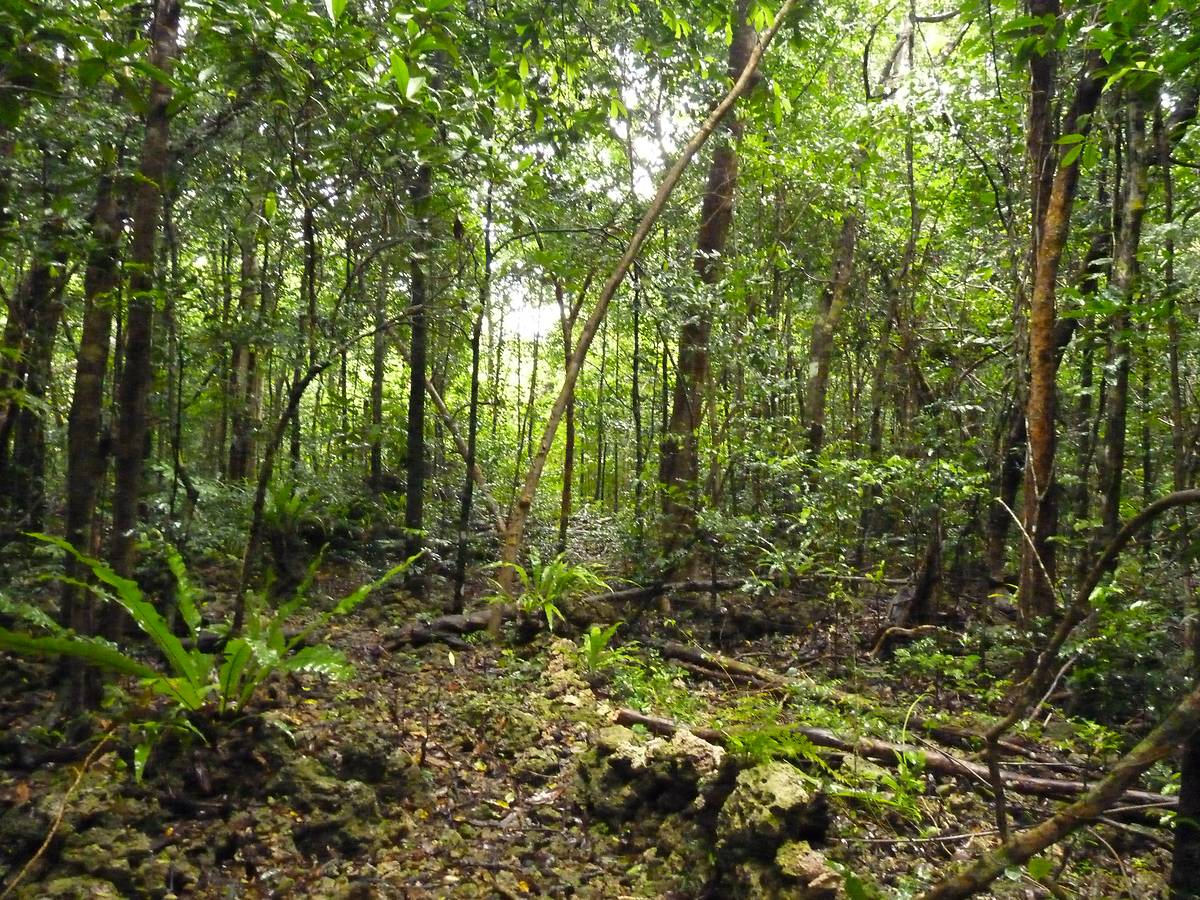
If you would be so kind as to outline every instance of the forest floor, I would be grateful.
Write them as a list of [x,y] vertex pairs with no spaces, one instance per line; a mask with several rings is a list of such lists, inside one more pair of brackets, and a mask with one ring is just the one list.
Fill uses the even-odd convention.
[[[359,675],[340,685],[305,675],[278,682],[260,712],[223,724],[203,742],[165,735],[154,748],[141,785],[129,775],[129,751],[98,754],[79,777],[79,760],[48,763],[39,751],[55,743],[43,726],[52,703],[44,664],[6,663],[0,678],[0,719],[7,724],[0,760],[0,875],[6,885],[54,829],[52,841],[12,894],[16,897],[493,897],[910,896],[950,866],[995,844],[991,807],[978,784],[934,777],[915,763],[897,769],[822,754],[788,730],[790,722],[937,748],[907,728],[910,717],[961,722],[962,711],[986,707],[987,698],[952,686],[908,681],[844,638],[855,631],[844,620],[815,618],[795,635],[725,636],[722,652],[793,678],[796,688],[783,693],[665,661],[644,643],[613,644],[590,668],[574,640],[542,633],[525,643],[475,636],[453,650],[441,643],[388,650],[388,634],[428,609],[400,593],[369,602],[355,615],[328,628],[326,638],[353,659]],[[672,780],[690,777],[675,757],[649,797],[603,773],[605,742],[653,743],[640,728],[627,732],[611,727],[621,706],[736,735],[728,756],[742,771],[784,755],[829,797],[810,839],[840,883],[825,893],[789,888],[774,876],[722,869],[722,854],[734,847],[691,804],[666,802]],[[1171,836],[1143,811],[1124,821],[1099,824],[1056,849],[1045,864],[1008,873],[993,897],[1153,897],[1162,894]],[[1041,733],[1042,762],[1017,761],[1031,773],[1054,776],[1055,765],[1079,765],[1085,780],[1105,760],[1087,750],[1087,736],[1064,720]],[[657,633],[713,649],[707,618],[685,609]],[[1010,796],[1018,826],[1048,815],[1051,801]],[[345,571],[324,578],[320,589],[331,592],[363,580],[364,572]],[[688,629],[694,614],[706,637],[700,642]],[[880,887],[877,895],[860,888],[855,875]],[[969,758],[970,750],[946,748],[937,751]]]

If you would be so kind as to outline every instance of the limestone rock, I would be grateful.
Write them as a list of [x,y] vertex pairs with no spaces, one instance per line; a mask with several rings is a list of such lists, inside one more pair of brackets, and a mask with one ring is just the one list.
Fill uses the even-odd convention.
[[717,822],[717,849],[719,854],[731,861],[754,857],[769,861],[784,841],[801,838],[820,839],[827,826],[827,813],[824,800],[809,787],[798,769],[784,761],[772,761],[741,772],[737,777],[734,789],[720,810]]
[[776,853],[776,866],[785,882],[795,882],[798,897],[804,900],[835,900],[842,895],[843,878],[829,866],[823,854],[812,849],[807,841],[790,841],[784,843]]

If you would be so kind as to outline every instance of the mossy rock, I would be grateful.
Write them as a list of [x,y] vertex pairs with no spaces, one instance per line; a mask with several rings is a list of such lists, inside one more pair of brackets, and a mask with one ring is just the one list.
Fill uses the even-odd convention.
[[719,779],[724,759],[724,752],[721,748],[703,741],[686,730],[680,730],[668,741],[658,737],[643,741],[629,729],[617,725],[600,729],[594,739],[594,748],[582,756],[579,776],[586,805],[597,818],[610,824],[617,825],[651,816],[662,816],[685,811],[699,800],[703,806],[705,788]]
[[86,876],[57,877],[49,881],[20,887],[16,895],[23,898],[36,898],[48,900],[105,900],[105,898],[123,898],[127,895],[110,882],[102,879]]
[[268,790],[304,816],[293,828],[293,839],[297,848],[309,858],[327,858],[332,855],[355,856],[381,835],[376,825],[379,815],[377,796],[371,787],[359,781],[342,781],[331,776],[317,758],[297,756],[283,767],[269,783]]
[[717,820],[717,853],[728,866],[747,858],[771,862],[779,846],[788,840],[804,839],[821,840],[828,826],[828,809],[823,797],[812,789],[799,770],[787,762],[773,761],[743,771],[738,774],[733,790],[721,808]]
[[797,896],[803,900],[835,900],[842,895],[843,878],[830,867],[823,854],[815,850],[805,841],[789,841],[780,846],[775,859],[776,868],[785,884],[793,885],[798,892]]

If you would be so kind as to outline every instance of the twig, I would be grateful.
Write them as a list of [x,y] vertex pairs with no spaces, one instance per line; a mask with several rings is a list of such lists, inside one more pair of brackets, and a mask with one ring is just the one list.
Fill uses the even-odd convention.
[[55,818],[45,838],[39,848],[13,879],[0,895],[0,900],[8,897],[45,853],[62,824],[69,802],[90,766],[100,751],[112,735],[111,727],[89,753],[79,768],[74,780],[62,798]]
[[846,842],[877,844],[895,844],[906,843],[911,844],[932,843],[957,840],[968,840],[972,838],[995,834],[999,831],[995,827],[978,831],[928,837],[910,838],[906,837],[876,838],[843,837],[839,839]]
[[1028,716],[1029,720],[1035,718],[1040,710],[1048,701],[1053,694],[1062,678],[1074,663],[1079,660],[1083,651],[1079,650],[1069,659],[1068,659],[1058,671],[1051,683],[1049,688],[1041,699]]

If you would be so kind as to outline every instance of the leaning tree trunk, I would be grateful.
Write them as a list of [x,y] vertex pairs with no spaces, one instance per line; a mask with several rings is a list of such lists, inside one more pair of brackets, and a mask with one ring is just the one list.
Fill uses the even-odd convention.
[[[596,303],[582,329],[566,370],[563,384],[551,408],[537,448],[525,477],[519,496],[506,525],[501,548],[501,561],[511,563],[517,560],[523,540],[525,527],[544,468],[566,405],[577,381],[589,348],[614,296],[659,218],[687,166],[733,108],[738,98],[750,89],[763,54],[794,7],[796,0],[784,0],[772,23],[759,37],[742,71],[729,91],[682,149],[679,156],[668,170],[621,257],[602,287]],[[513,583],[512,569],[505,567],[500,570],[499,580],[502,590],[511,591]],[[498,627],[499,619],[493,619],[493,626]]]
[[170,74],[178,50],[179,0],[156,0],[151,24],[149,63],[168,77],[150,79],[150,98],[139,170],[131,200],[132,236],[129,255],[130,276],[122,374],[118,390],[119,413],[116,445],[111,562],[117,573],[129,578],[133,572],[138,508],[148,432],[148,399],[152,376],[152,352],[155,299],[155,250],[162,210],[161,200],[170,165],[169,110],[172,94]]

